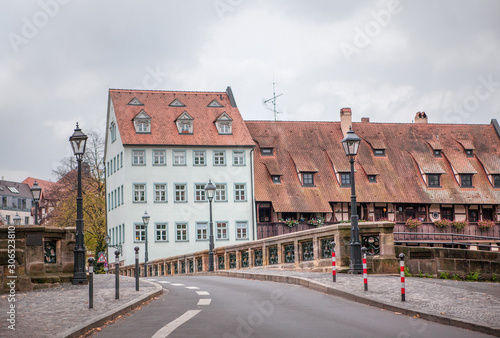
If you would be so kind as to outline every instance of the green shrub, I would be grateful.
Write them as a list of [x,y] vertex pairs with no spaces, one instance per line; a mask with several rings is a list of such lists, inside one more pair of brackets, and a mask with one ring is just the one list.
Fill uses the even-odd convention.
[[447,272],[441,272],[440,276],[438,277],[441,279],[449,279],[449,273]]
[[480,276],[479,271],[474,271],[476,272],[470,271],[466,278],[466,280],[471,281],[479,281],[481,277]]

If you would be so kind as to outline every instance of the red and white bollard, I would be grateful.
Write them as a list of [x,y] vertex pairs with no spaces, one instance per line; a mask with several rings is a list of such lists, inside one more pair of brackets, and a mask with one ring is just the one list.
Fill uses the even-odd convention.
[[363,272],[364,284],[364,290],[367,291],[368,291],[367,273],[366,253],[367,249],[368,248],[364,247],[362,249],[363,256],[362,261]]
[[335,249],[335,242],[332,241],[331,244],[332,262],[332,272],[333,282],[336,282],[336,266]]
[[405,301],[405,275],[404,260],[405,256],[402,252],[399,256],[400,260],[400,268],[401,286],[401,301]]

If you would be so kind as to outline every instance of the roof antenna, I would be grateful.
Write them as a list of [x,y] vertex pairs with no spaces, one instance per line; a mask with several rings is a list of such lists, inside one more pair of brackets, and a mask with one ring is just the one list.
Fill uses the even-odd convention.
[[[276,99],[281,96],[283,95],[283,93],[281,94],[276,95],[275,92],[275,84],[276,84],[274,80],[274,71],[273,73],[273,97],[269,99],[263,101],[263,103],[268,109],[273,110],[274,114],[274,121],[276,121],[276,115],[280,113],[276,109]],[[272,103],[273,104],[273,108],[269,107],[268,104],[268,103]]]

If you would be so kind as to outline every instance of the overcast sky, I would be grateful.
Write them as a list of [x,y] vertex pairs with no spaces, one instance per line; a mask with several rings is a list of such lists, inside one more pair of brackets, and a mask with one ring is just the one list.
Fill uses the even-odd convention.
[[354,122],[368,116],[372,122],[412,122],[417,111],[426,111],[430,123],[476,123],[489,124],[492,118],[500,119],[500,0],[448,1],[384,1],[215,0],[193,1],[170,0],[114,1],[41,0],[37,1],[3,1],[0,13],[0,175],[6,180],[21,181],[30,176],[54,181],[52,173],[62,158],[72,155],[68,140],[78,121],[84,132],[95,129],[104,132],[109,88],[205,91],[223,91],[230,85],[243,118],[249,120],[270,120],[275,116],[262,102],[273,96],[273,81],[276,81],[276,94],[284,94],[277,99],[278,120],[310,120],[339,121],[340,107],[352,107]]

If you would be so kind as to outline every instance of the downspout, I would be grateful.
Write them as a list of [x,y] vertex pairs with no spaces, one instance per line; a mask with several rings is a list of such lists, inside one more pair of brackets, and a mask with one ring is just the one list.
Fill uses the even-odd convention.
[[251,193],[252,199],[251,207],[252,221],[252,236],[253,240],[256,240],[255,235],[255,230],[256,226],[255,221],[255,217],[254,213],[256,212],[255,207],[254,183],[254,174],[253,165],[254,163],[253,158],[253,154],[254,148],[252,148],[250,152],[250,156],[251,178],[251,183],[252,195]]

